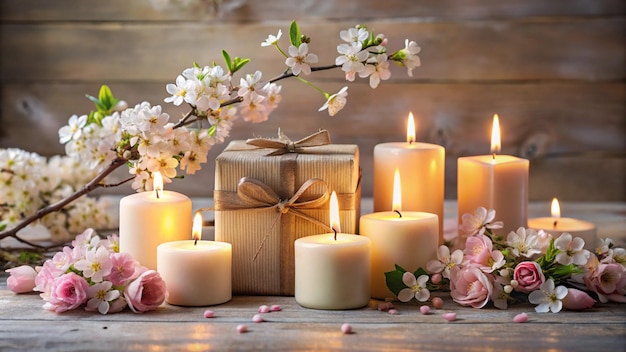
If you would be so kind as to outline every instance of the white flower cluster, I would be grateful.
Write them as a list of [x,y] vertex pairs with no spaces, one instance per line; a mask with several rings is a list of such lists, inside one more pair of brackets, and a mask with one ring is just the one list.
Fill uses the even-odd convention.
[[[68,196],[88,182],[96,175],[95,171],[90,169],[83,164],[69,157],[63,156],[54,156],[48,160],[44,157],[37,154],[13,148],[0,150],[0,224],[10,226],[19,222],[24,218],[33,214],[43,206],[54,203]],[[87,227],[102,228],[110,228],[114,226],[114,219],[110,215],[108,210],[111,206],[107,200],[99,200],[88,197],[81,197],[61,212],[51,213],[41,219],[43,225],[48,228],[54,242],[61,242],[82,231]]]

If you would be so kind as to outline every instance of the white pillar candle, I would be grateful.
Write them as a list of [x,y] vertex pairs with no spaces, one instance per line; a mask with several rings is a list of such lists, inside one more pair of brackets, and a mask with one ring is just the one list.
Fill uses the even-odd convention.
[[131,254],[142,265],[150,269],[157,270],[156,251],[158,245],[165,242],[188,239],[192,229],[191,223],[192,205],[191,200],[185,195],[175,192],[162,190],[162,183],[155,182],[156,186],[154,191],[143,192],[130,195],[122,198],[119,207],[120,212],[119,221],[119,239],[120,251]]
[[529,160],[507,155],[495,155],[500,149],[500,138],[498,116],[495,114],[492,135],[492,155],[462,157],[458,159],[458,209],[459,223],[464,213],[473,214],[476,209],[481,206],[487,209],[496,209],[496,220],[504,221],[504,228],[500,230],[502,235],[506,235],[511,231],[515,231],[520,227],[527,227],[528,199],[528,180]]
[[535,230],[542,230],[552,235],[556,238],[565,232],[569,233],[574,237],[581,237],[585,243],[585,248],[593,252],[598,245],[597,240],[596,226],[592,223],[578,219],[561,217],[560,207],[557,199],[553,198],[551,206],[551,217],[532,218],[528,220],[528,227]]
[[415,128],[412,124],[413,115],[409,113],[409,121],[407,131],[407,142],[385,143],[376,145],[374,149],[373,188],[374,212],[391,211],[389,207],[392,201],[392,187],[394,171],[397,167],[403,176],[402,194],[403,202],[403,209],[410,211],[415,211],[433,213],[439,217],[439,242],[443,244],[443,217],[444,191],[445,149],[441,145],[415,142]]
[[396,170],[397,177],[394,183],[394,203],[392,207],[395,211],[385,212],[379,212],[363,215],[360,219],[360,234],[371,239],[371,297],[379,299],[383,299],[395,296],[387,287],[385,273],[394,270],[396,264],[411,272],[420,267],[425,269],[428,261],[435,259],[439,241],[439,223],[437,214],[422,212],[401,211],[401,205],[404,199],[399,197],[400,191],[400,172]]
[[166,302],[173,305],[188,306],[205,306],[221,304],[227,302],[232,299],[231,277],[232,255],[232,245],[228,243],[198,240],[202,229],[202,216],[198,213],[194,222],[194,240],[177,241],[160,244],[157,248],[157,270],[165,282],[168,293]]
[[306,237],[297,239],[294,244],[295,266],[295,299],[297,303],[306,308],[334,310],[359,308],[368,305],[370,297],[370,241],[367,237],[350,234],[339,233],[338,219],[339,214],[335,192],[332,193],[331,202],[331,227],[338,232]]

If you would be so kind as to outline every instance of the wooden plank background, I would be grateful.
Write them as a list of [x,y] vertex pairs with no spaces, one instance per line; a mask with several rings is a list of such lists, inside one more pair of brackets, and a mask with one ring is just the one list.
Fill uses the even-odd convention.
[[[268,79],[282,72],[282,59],[275,50],[258,45],[281,27],[285,34],[292,18],[299,22],[304,33],[314,38],[310,47],[326,65],[334,62],[339,31],[360,22],[388,36],[392,50],[403,46],[405,37],[416,40],[421,47],[422,64],[410,79],[402,68],[394,68],[392,79],[371,90],[364,79],[350,85],[347,107],[334,117],[316,111],[324,100],[317,92],[293,80],[283,81],[283,100],[268,122],[254,125],[237,121],[230,138],[243,139],[253,136],[274,136],[279,127],[295,140],[322,127],[330,130],[334,143],[356,143],[361,148],[364,196],[371,196],[372,150],[377,143],[403,140],[406,116],[411,110],[418,119],[418,140],[446,146],[446,199],[456,199],[456,159],[460,156],[488,153],[491,116],[497,112],[502,120],[503,152],[531,158],[530,199],[545,200],[556,196],[566,201],[626,201],[626,81],[625,8],[624,1],[564,1],[556,2],[512,0],[495,2],[486,0],[454,1],[369,0],[365,1],[248,1],[233,10],[227,7],[234,2],[224,0],[224,13],[217,17],[202,9],[171,6],[162,11],[150,1],[3,0],[0,4],[0,147],[17,147],[47,155],[64,152],[56,133],[72,114],[87,113],[91,107],[84,94],[96,95],[100,84],[108,84],[116,95],[133,104],[145,100],[159,105],[166,96],[165,85],[194,62],[206,64],[219,59],[222,48],[234,55],[253,58],[246,71],[260,69]],[[210,161],[202,171],[171,187],[193,196],[211,196],[214,167]],[[338,70],[312,76],[314,81],[330,93],[347,84]],[[182,113],[182,109],[167,105],[166,109],[175,119]],[[222,144],[210,152],[211,160],[224,148]],[[131,192],[125,185],[114,190],[119,193]]]

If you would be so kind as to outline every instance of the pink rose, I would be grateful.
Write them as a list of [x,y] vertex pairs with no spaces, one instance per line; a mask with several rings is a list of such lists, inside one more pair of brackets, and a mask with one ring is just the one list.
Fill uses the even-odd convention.
[[545,277],[539,264],[533,261],[525,261],[520,263],[516,266],[514,270],[513,279],[517,281],[518,285],[515,289],[521,292],[530,292],[538,289],[545,281]]
[[133,312],[144,312],[155,309],[162,304],[165,298],[166,290],[165,283],[160,276],[159,273],[153,270],[147,270],[140,275],[126,287],[124,295],[129,306]]
[[455,302],[465,306],[471,306],[475,308],[481,308],[486,305],[490,298],[493,290],[493,284],[485,274],[478,268],[474,266],[469,266],[462,269],[457,269],[452,271],[450,281],[451,296]]
[[580,310],[592,307],[596,301],[592,298],[585,292],[577,289],[568,288],[568,293],[562,301],[563,307],[568,310]]
[[6,270],[11,275],[7,279],[7,285],[8,289],[16,293],[32,292],[35,286],[35,278],[37,274],[36,270],[30,266],[24,265],[17,267]]
[[77,308],[78,307],[87,301],[87,290],[89,286],[88,282],[82,277],[72,272],[56,277],[52,283],[50,294],[48,301],[44,306],[45,309],[51,310],[60,313]]
[[597,292],[600,302],[605,303],[609,301],[626,303],[626,272],[624,268],[621,264],[613,263],[608,264],[600,263],[592,272],[584,277],[584,282],[588,289]]

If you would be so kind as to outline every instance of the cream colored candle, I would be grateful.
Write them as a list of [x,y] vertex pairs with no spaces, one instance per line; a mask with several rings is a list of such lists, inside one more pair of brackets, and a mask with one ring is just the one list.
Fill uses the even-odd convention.
[[160,244],[157,248],[157,270],[165,282],[168,293],[166,302],[173,305],[188,306],[205,306],[221,304],[227,302],[232,298],[231,277],[232,255],[232,247],[230,243],[199,240],[202,228],[202,218],[199,213],[194,220],[194,240],[168,242]]
[[504,235],[527,225],[528,201],[528,182],[529,160],[507,155],[497,155],[500,149],[500,136],[498,118],[495,114],[492,135],[492,155],[462,157],[458,159],[458,214],[460,223],[464,213],[473,214],[476,209],[481,206],[487,209],[496,209],[496,221],[504,221],[504,228],[496,231]]
[[565,232],[569,233],[574,237],[581,237],[585,243],[585,248],[593,252],[598,244],[596,226],[592,223],[578,219],[561,217],[560,206],[557,199],[553,198],[551,206],[551,217],[532,218],[528,220],[528,227],[535,230],[542,230],[553,235],[556,238]]
[[394,185],[394,198],[393,211],[387,212],[380,212],[364,215],[360,218],[360,234],[367,237],[371,240],[371,296],[378,299],[382,299],[395,296],[387,287],[385,273],[394,270],[396,264],[411,272],[420,267],[425,269],[427,262],[436,258],[436,254],[439,243],[439,223],[437,214],[421,212],[406,212],[401,210],[401,200],[396,194],[400,194],[399,180],[400,176],[397,170]]
[[165,242],[188,239],[192,229],[191,223],[192,205],[191,200],[185,195],[175,192],[162,190],[162,184],[155,177],[155,191],[142,192],[130,195],[121,199],[119,207],[120,212],[119,221],[119,239],[120,251],[131,254],[142,265],[154,270],[157,268],[156,251],[158,245]]
[[297,303],[306,308],[334,310],[349,309],[364,307],[369,303],[370,295],[370,241],[368,237],[341,233],[338,224],[339,214],[335,192],[332,193],[331,200],[331,226],[336,232],[313,236],[309,236],[297,239],[294,244],[295,266],[295,299]]
[[445,149],[439,145],[415,142],[415,129],[413,122],[413,115],[409,113],[409,121],[407,131],[407,142],[387,143],[377,144],[374,149],[373,199],[375,212],[389,211],[392,200],[392,189],[394,170],[398,168],[403,177],[402,192],[404,210],[434,213],[439,217],[439,242],[443,244],[443,215],[444,193]]

